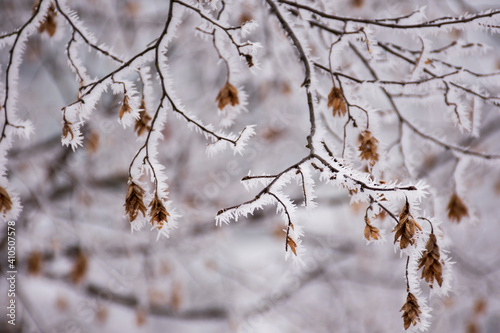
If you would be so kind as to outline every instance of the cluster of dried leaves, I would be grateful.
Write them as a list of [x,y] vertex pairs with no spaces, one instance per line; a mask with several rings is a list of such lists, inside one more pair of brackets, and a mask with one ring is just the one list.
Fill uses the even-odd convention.
[[328,107],[333,109],[333,116],[343,116],[346,114],[347,110],[347,106],[340,89],[336,87],[333,87],[330,92],[328,96],[328,100],[327,105]]
[[[128,215],[131,223],[135,220],[140,212],[145,217],[147,209],[144,200],[144,190],[140,186],[135,183],[131,181],[129,184],[129,186],[125,202],[125,210]],[[161,199],[156,195],[155,196],[149,205],[150,209],[149,215],[151,224],[159,229],[163,227],[165,223],[168,223],[168,218],[169,214],[166,209]]]
[[218,103],[218,107],[221,111],[222,110],[228,105],[234,106],[239,104],[238,94],[238,90],[233,85],[228,82],[226,82],[226,83],[221,89],[218,94],[216,98],[216,102]]
[[419,224],[415,221],[413,217],[410,213],[410,206],[407,200],[399,217],[399,221],[393,231],[396,232],[394,242],[395,244],[399,239],[400,243],[400,249],[404,249],[408,247],[409,244],[413,245],[415,241],[414,236],[417,229],[422,230]]
[[412,293],[408,292],[406,302],[403,306],[400,311],[404,311],[402,317],[404,321],[404,327],[406,331],[411,325],[415,326],[420,320],[419,315],[420,317],[421,311],[418,304],[417,299]]

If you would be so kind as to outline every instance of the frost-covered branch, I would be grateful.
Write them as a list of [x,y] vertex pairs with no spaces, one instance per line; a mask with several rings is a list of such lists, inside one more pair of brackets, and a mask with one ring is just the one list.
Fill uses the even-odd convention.
[[[321,17],[346,23],[352,22],[378,26],[393,29],[413,29],[434,28],[438,28],[468,23],[485,19],[492,18],[495,16],[500,14],[500,10],[492,10],[485,13],[468,15],[460,18],[452,17],[445,17],[413,24],[402,24],[386,23],[382,20],[372,20],[350,17],[343,17],[326,13],[313,7],[286,0],[277,0],[277,2],[282,3],[295,8],[306,10]],[[409,15],[403,17],[392,19],[396,21],[409,18],[413,15]],[[495,29],[495,26],[491,27]]]

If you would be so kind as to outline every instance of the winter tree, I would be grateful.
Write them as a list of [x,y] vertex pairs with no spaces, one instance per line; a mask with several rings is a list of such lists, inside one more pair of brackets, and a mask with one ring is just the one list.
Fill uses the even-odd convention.
[[15,225],[16,325],[2,319],[2,330],[14,332],[420,332],[499,332],[500,324],[499,198],[500,194],[500,60],[497,34],[500,30],[500,10],[496,1],[266,0],[257,1],[199,0],[144,1],[9,0],[0,2],[0,181],[2,308],[8,305],[8,260],[12,245],[8,227]]

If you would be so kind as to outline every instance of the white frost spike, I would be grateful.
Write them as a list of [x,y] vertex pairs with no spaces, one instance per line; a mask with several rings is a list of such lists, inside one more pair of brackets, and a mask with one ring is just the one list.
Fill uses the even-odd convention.
[[304,201],[303,205],[308,209],[312,209],[317,207],[317,203],[313,200],[317,197],[314,192],[314,188],[315,184],[311,174],[310,165],[302,165],[298,170],[299,172],[298,177],[300,178],[300,182],[304,193],[303,192],[304,197]]
[[25,121],[18,121],[16,126],[19,126],[13,129],[13,134],[14,134],[24,139],[29,139],[29,138],[34,132],[34,127],[31,121],[27,120],[23,120]]
[[265,176],[269,176],[265,174],[257,176],[252,176],[250,171],[249,170],[248,177],[253,177],[251,178],[247,178],[242,180],[242,183],[247,191],[249,191],[254,188],[260,185],[264,187],[268,185],[275,178],[273,177],[267,177]]
[[227,209],[227,210],[219,212],[216,217],[216,225],[221,227],[222,223],[227,224],[232,220],[238,221],[238,218],[241,216],[247,217],[248,214],[253,215],[253,212],[257,209],[262,209],[266,205],[274,204],[275,202],[274,198],[268,194],[263,194],[257,199],[252,200],[246,203],[240,205],[236,207]]
[[154,109],[154,91],[153,84],[151,76],[151,69],[149,66],[145,66],[140,69],[140,74],[142,81],[143,87],[142,91],[146,109],[147,112],[151,115]]
[[241,30],[241,36],[242,38],[246,37],[254,31],[259,25],[257,21],[253,20],[250,20],[252,21],[245,22],[242,27]]
[[276,190],[275,190],[271,192],[276,204],[277,212],[281,214],[281,215],[285,220],[288,223],[289,220],[295,220],[294,218],[294,214],[296,210],[296,206],[291,200],[288,196],[281,192]]
[[[139,215],[134,221],[130,222],[131,231],[132,233],[135,231],[139,231],[143,229],[145,225],[149,223],[149,221],[147,217],[143,217],[142,214],[139,214]],[[125,215],[124,218],[126,217]]]

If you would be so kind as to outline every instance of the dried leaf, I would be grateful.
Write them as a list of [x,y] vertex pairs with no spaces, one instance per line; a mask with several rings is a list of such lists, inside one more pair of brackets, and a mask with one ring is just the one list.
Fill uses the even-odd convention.
[[434,281],[436,281],[440,287],[443,281],[442,276],[442,265],[440,261],[440,253],[436,237],[432,232],[426,244],[426,248],[418,262],[418,269],[423,268],[421,278],[426,280],[425,281],[429,284],[431,288]]
[[142,307],[138,307],[136,310],[136,322],[137,326],[141,326],[144,325],[147,319],[147,310]]
[[253,18],[249,12],[246,11],[242,13],[239,18],[239,24],[242,25],[247,22],[251,21]]
[[44,20],[41,24],[38,29],[39,33],[47,32],[47,34],[51,37],[55,34],[57,26],[56,20],[55,18],[57,14],[54,4],[51,4],[46,15]]
[[2,212],[5,214],[12,209],[12,202],[10,196],[6,190],[2,187],[0,187],[0,212]]
[[411,325],[415,326],[420,320],[419,316],[422,313],[419,307],[417,299],[412,293],[408,293],[406,302],[403,306],[400,311],[404,311],[402,317],[404,321],[404,327],[406,331]]
[[485,313],[487,308],[487,304],[486,300],[482,298],[478,298],[474,306],[474,314],[477,315],[481,315]]
[[177,312],[180,308],[182,304],[183,299],[182,294],[182,290],[181,283],[177,281],[175,281],[172,285],[172,290],[170,299],[170,303],[173,309],[177,310]]
[[354,7],[361,8],[364,4],[364,0],[352,0],[352,3]]
[[99,146],[99,144],[100,138],[98,133],[94,131],[92,131],[88,136],[86,141],[87,145],[86,143],[87,152],[88,151],[91,153],[95,153],[97,150]]
[[126,198],[125,205],[125,211],[129,216],[130,222],[134,221],[137,217],[140,211],[145,217],[147,209],[145,205],[143,200],[144,190],[138,185],[133,182],[130,182]]
[[28,273],[31,275],[37,275],[41,272],[42,266],[42,254],[38,251],[34,251],[29,254],[29,255],[27,259],[27,263]]
[[455,221],[459,223],[463,217],[467,217],[469,216],[467,207],[462,200],[456,193],[453,193],[451,197],[450,198],[447,208],[448,212],[448,217],[451,221]]
[[151,210],[149,214],[151,218],[150,223],[154,226],[155,226],[159,229],[163,228],[164,223],[168,223],[168,219],[166,218],[170,215],[169,214],[166,209],[161,200],[155,195],[155,197],[151,202],[149,206]]
[[379,230],[379,229],[371,225],[369,219],[365,217],[365,221],[366,225],[364,231],[364,235],[366,239],[366,240],[370,241],[371,240],[379,240],[381,237]]
[[248,54],[244,54],[244,56],[246,60],[248,67],[253,67],[254,63],[253,64],[253,59],[252,55]]
[[294,254],[296,257],[297,255],[296,249],[297,245],[296,242],[291,238],[292,237],[287,236],[287,245],[291,250]]
[[333,108],[333,116],[343,116],[346,114],[347,110],[347,106],[343,97],[340,89],[336,87],[333,87],[330,92],[328,96],[328,99],[327,106]]
[[79,250],[76,258],[73,265],[70,275],[71,280],[76,284],[80,283],[81,281],[85,276],[88,270],[88,262],[87,258],[83,252],[83,251]]
[[119,114],[119,118],[122,119],[125,114],[126,113],[130,113],[132,109],[131,108],[129,104],[129,97],[126,95],[125,95],[122,102],[122,106],[121,106]]
[[69,308],[69,304],[68,301],[65,297],[61,296],[59,296],[56,301],[56,305],[55,303],[56,308],[60,311],[64,311],[68,309]]
[[71,140],[75,139],[74,138],[74,134],[72,130],[70,125],[73,124],[65,120],[64,123],[62,130],[63,137],[64,139],[68,137],[68,135],[71,135]]
[[142,98],[140,107],[141,111],[139,111],[139,119],[137,119],[135,123],[134,130],[137,134],[139,136],[140,136],[147,131],[148,131],[152,128],[148,125],[152,118],[149,114],[148,114],[146,110],[144,98]]
[[216,102],[218,102],[218,107],[221,111],[222,110],[229,104],[232,106],[238,105],[239,103],[238,95],[238,91],[233,85],[228,82],[226,82],[226,83],[221,89],[216,98]]
[[369,130],[366,130],[361,133],[359,137],[360,143],[359,149],[360,153],[360,159],[369,161],[372,166],[378,161],[379,157],[377,150],[378,150],[378,140],[373,136]]
[[468,333],[479,333],[480,331],[476,322],[475,321],[471,321],[467,324],[465,332]]
[[101,305],[96,309],[96,318],[98,322],[103,323],[107,320],[108,316],[108,312],[107,308]]
[[420,226],[413,218],[410,213],[409,208],[409,204],[407,201],[399,217],[399,221],[397,225],[393,230],[393,232],[396,231],[395,236],[394,243],[396,243],[399,239],[400,243],[400,249],[405,249],[409,244],[413,245],[415,241],[413,238],[417,229],[422,230]]

